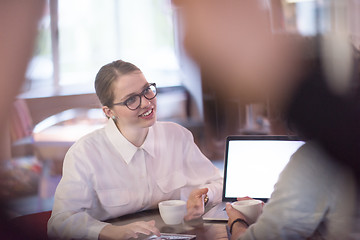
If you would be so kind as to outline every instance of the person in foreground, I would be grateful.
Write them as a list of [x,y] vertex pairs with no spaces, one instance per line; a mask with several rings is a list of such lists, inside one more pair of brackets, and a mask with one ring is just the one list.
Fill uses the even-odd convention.
[[335,239],[351,239],[350,233],[355,230],[354,221],[356,206],[356,186],[352,171],[337,162],[327,153],[320,147],[318,143],[309,141],[302,146],[292,157],[289,163],[280,175],[270,199],[264,206],[263,212],[255,223],[250,226],[246,224],[247,218],[229,204],[227,204],[226,209],[229,218],[228,224],[231,230],[231,239]]
[[219,171],[201,152],[194,142],[192,134],[186,129],[177,124],[169,122],[160,122],[156,120],[156,98],[157,92],[155,83],[148,83],[142,72],[134,64],[119,60],[103,66],[97,74],[95,82],[96,93],[102,105],[102,109],[109,119],[105,127],[95,131],[79,139],[69,150],[64,159],[63,175],[56,191],[52,215],[48,222],[48,237],[71,239],[121,239],[136,238],[140,234],[160,234],[153,221],[143,222],[136,222],[122,226],[117,226],[104,222],[109,219],[116,218],[123,215],[156,208],[160,201],[172,199],[180,199],[187,200],[187,214],[184,220],[189,220],[200,217],[204,212],[204,195],[208,196],[209,202],[216,203],[221,201],[222,179]]
[[[233,0],[220,1],[214,0],[180,0],[175,2],[184,21],[183,28],[185,32],[185,46],[191,56],[209,77],[206,83],[216,89],[217,94],[231,99],[236,98],[246,103],[265,101],[277,106],[292,130],[306,140],[305,144],[294,153],[288,164],[280,175],[270,199],[265,205],[262,213],[254,224],[248,226],[246,217],[228,204],[226,208],[228,214],[231,239],[291,239],[360,239],[359,215],[360,143],[360,82],[358,69],[359,63],[349,41],[349,36],[336,34],[305,39],[300,35],[288,33],[273,21],[276,17],[270,14],[266,1],[245,0],[241,1]],[[336,42],[331,41],[336,37]]]

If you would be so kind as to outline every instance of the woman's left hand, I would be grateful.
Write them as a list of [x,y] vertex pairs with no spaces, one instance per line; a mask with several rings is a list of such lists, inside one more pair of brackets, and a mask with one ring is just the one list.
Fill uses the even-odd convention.
[[187,221],[198,218],[200,218],[204,213],[205,208],[204,207],[204,198],[208,191],[208,188],[203,188],[201,189],[196,189],[191,192],[187,202],[187,213],[184,219]]

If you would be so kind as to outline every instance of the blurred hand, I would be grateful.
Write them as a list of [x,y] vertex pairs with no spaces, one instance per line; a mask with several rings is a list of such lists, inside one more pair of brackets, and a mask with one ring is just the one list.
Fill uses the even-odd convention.
[[232,222],[238,218],[245,219],[243,220],[247,221],[245,216],[240,212],[232,207],[231,204],[232,203],[226,203],[226,210],[227,214],[229,217],[228,222],[228,226],[230,227]]
[[[238,218],[240,218],[248,222],[248,221],[244,215],[240,212],[232,207],[231,203],[227,203],[226,206],[226,211],[229,217],[228,222],[228,226],[230,227],[233,222],[234,221]],[[246,231],[247,228],[243,225],[239,223],[240,224],[236,224],[233,226],[231,239],[236,239],[242,234]],[[238,201],[248,200],[252,200],[254,199],[247,196],[245,197],[237,198]],[[262,202],[262,206],[264,206],[264,202]]]
[[159,231],[155,226],[155,222],[156,221],[152,220],[147,222],[143,221],[136,222],[129,224],[121,226],[109,225],[105,226],[101,231],[99,235],[99,240],[104,240],[123,239],[138,238],[138,233],[148,235],[154,234],[158,236],[160,236],[160,232]]
[[187,202],[187,213],[185,217],[185,220],[188,221],[193,219],[200,218],[204,213],[204,198],[208,191],[208,189],[207,188],[203,188],[201,189],[196,189],[191,192]]
[[[247,221],[244,215],[240,212],[235,209],[231,206],[231,203],[226,203],[226,211],[229,217],[228,222],[229,229],[230,228],[232,223],[238,218],[245,219],[243,220]],[[235,223],[232,229],[232,232],[231,239],[237,239],[241,234],[245,232],[247,228],[241,223]]]
[[[254,200],[254,199],[247,196],[245,197],[237,198],[237,201],[248,200]],[[266,203],[262,202],[262,206],[264,206],[264,204]]]
[[241,197],[237,198],[237,201],[247,200],[251,200],[254,199],[247,196],[245,197]]

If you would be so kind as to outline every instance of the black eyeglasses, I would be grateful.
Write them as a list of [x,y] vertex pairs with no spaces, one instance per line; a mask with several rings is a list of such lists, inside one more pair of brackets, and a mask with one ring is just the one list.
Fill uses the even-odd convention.
[[130,110],[135,110],[139,108],[141,104],[141,100],[143,95],[147,100],[151,100],[156,97],[157,93],[156,83],[150,83],[148,87],[145,89],[139,94],[133,95],[126,100],[122,102],[117,103],[113,103],[113,105],[123,105],[127,106]]

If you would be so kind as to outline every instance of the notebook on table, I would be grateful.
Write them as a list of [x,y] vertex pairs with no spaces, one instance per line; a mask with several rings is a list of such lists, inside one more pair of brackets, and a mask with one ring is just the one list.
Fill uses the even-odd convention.
[[231,202],[236,201],[237,197],[243,197],[248,196],[252,198],[261,200],[265,202],[269,199],[276,183],[281,172],[289,161],[292,155],[305,142],[294,136],[273,136],[265,135],[263,136],[227,136],[226,141],[224,169],[224,177],[222,197],[222,202],[212,208],[203,215],[204,220],[228,221],[228,217],[225,210],[226,202]]

